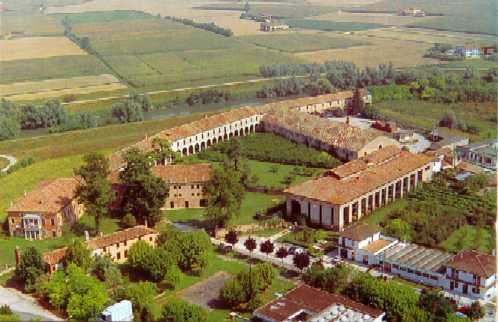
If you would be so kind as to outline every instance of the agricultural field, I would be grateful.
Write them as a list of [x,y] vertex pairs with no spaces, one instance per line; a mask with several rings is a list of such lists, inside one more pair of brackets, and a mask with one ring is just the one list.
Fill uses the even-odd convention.
[[304,19],[286,19],[285,22],[292,28],[297,28],[318,30],[327,31],[350,32],[364,30],[381,28],[385,25],[374,23],[364,23],[344,21],[328,21],[324,20]]
[[147,15],[140,16],[133,12],[126,15],[122,13],[108,12],[70,15],[69,18],[73,26],[73,31],[80,37],[89,37],[91,46],[117,74],[135,88],[148,90],[174,88],[192,85],[201,85],[254,78],[259,76],[259,66],[264,63],[297,62],[301,60],[292,56],[268,50],[209,32],[197,29],[164,19]]
[[125,85],[121,84],[115,76],[108,74],[93,76],[84,76],[62,79],[57,79],[34,82],[22,82],[3,85],[0,85],[0,96],[12,101],[30,101],[40,99],[56,97],[61,97],[67,95],[85,94],[97,92],[104,92],[121,90],[127,88]]
[[440,245],[449,251],[453,252],[457,252],[463,249],[477,249],[483,252],[490,253],[493,248],[494,250],[495,240],[491,229],[485,228],[479,228],[475,226],[466,225],[453,232],[448,239],[447,239]]
[[49,79],[58,79],[94,75],[109,74],[110,70],[96,58],[89,55],[83,55],[79,56],[63,56],[40,59],[33,59],[9,61],[0,62],[0,69],[2,72],[0,79],[0,84],[6,84],[29,81],[41,81]]
[[444,1],[422,0],[399,0],[395,1],[389,0],[383,0],[363,7],[370,11],[384,11],[397,12],[400,8],[415,7],[425,10],[430,14],[438,14],[443,16],[428,20],[423,20],[411,24],[414,26],[440,30],[447,30],[489,34],[498,35],[498,30],[496,26],[496,11],[497,9],[495,0],[484,0],[462,1],[456,0]]
[[59,56],[73,56],[86,55],[86,53],[68,39],[64,37],[27,37],[5,40],[0,40],[0,61],[4,62],[7,61],[23,60],[49,58]]
[[439,63],[438,60],[423,57],[432,44],[422,44],[409,41],[397,40],[379,39],[372,37],[364,37],[355,35],[348,35],[351,39],[368,41],[370,45],[336,49],[324,50],[302,53],[296,53],[295,55],[304,59],[319,63],[323,63],[330,60],[340,60],[354,62],[358,67],[363,67],[367,66],[372,67],[390,62],[398,68],[418,66]]
[[41,14],[23,15],[25,14],[11,13],[8,12],[1,15],[2,23],[2,27],[0,31],[0,37],[7,39],[14,37],[30,37],[63,35],[63,27],[57,20],[52,17]]
[[259,46],[286,52],[294,53],[299,52],[306,52],[329,49],[342,48],[346,48],[369,44],[365,41],[354,40],[344,37],[335,37],[319,34],[288,33],[286,34],[270,34],[239,37],[240,40],[258,45]]
[[410,24],[427,20],[431,20],[435,17],[425,17],[421,18],[417,17],[399,16],[396,14],[391,13],[369,12],[358,12],[336,11],[338,12],[329,13],[313,17],[310,19],[319,20],[345,22],[368,23],[379,24],[389,26],[402,26]]
[[410,100],[405,101],[387,101],[376,104],[383,115],[403,125],[429,130],[443,117],[446,112],[453,111],[466,122],[467,125],[475,125],[479,130],[479,134],[473,134],[465,133],[455,129],[450,131],[452,134],[466,136],[472,141],[477,141],[496,137],[496,105],[493,103],[467,103],[447,104]]

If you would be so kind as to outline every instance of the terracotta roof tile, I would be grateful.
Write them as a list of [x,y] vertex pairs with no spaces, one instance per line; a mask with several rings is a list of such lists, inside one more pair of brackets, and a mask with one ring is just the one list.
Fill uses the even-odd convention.
[[42,182],[35,188],[24,196],[17,200],[12,206],[7,209],[7,212],[28,212],[51,213],[57,213],[73,200],[75,191],[78,185],[78,181],[74,178],[59,178],[48,181]]
[[97,249],[110,246],[114,244],[120,243],[125,241],[134,239],[150,234],[158,234],[154,229],[143,226],[136,226],[134,227],[122,230],[86,241],[87,244],[90,249]]
[[291,195],[317,200],[337,205],[344,204],[357,198],[383,185],[393,181],[431,162],[434,158],[421,154],[414,154],[407,151],[401,151],[397,156],[383,163],[369,167],[364,170],[359,172],[359,175],[352,176],[341,180],[335,177],[330,176],[326,176],[304,182],[286,189],[284,192]]
[[319,141],[336,148],[346,149],[352,151],[357,151],[376,138],[385,135],[381,132],[374,129],[363,129],[349,125],[345,123],[331,121],[311,114],[295,111],[290,111],[278,110],[272,113],[269,113],[263,117],[263,122],[271,126],[277,127],[293,133],[308,137],[312,137],[314,140]]
[[341,91],[341,92],[330,94],[308,97],[304,97],[295,99],[278,101],[279,102],[269,103],[264,106],[270,107],[274,109],[297,108],[304,106],[323,103],[334,101],[343,100],[348,99],[353,97],[353,91]]
[[202,164],[183,164],[165,165],[157,166],[152,169],[153,174],[161,178],[165,182],[169,184],[178,183],[187,183],[202,182],[206,182],[210,181],[212,173],[212,168],[211,164],[204,163]]
[[312,316],[323,312],[334,305],[341,305],[352,310],[375,317],[381,316],[383,312],[379,310],[363,304],[354,301],[344,296],[338,294],[334,294],[311,287],[305,284],[302,284],[287,293],[281,298],[272,301],[255,310],[255,314],[259,315],[278,322],[288,321],[290,316],[302,310],[309,312]]
[[466,250],[461,252],[452,258],[446,265],[447,266],[459,271],[463,271],[469,273],[474,274],[481,277],[487,278],[495,274],[496,274],[496,256],[486,254],[473,250]]
[[[93,250],[98,249],[109,246],[129,240],[135,239],[145,235],[154,234],[158,234],[154,229],[143,226],[136,226],[134,227],[115,232],[101,237],[97,237],[91,240],[85,241],[89,249]],[[64,247],[50,251],[44,252],[42,256],[44,262],[51,265],[63,262],[67,248],[68,247]]]
[[343,237],[356,241],[360,241],[370,237],[376,233],[380,231],[378,228],[370,225],[361,223],[362,224],[358,224],[350,226],[346,228],[342,231],[340,235]]
[[261,114],[261,111],[257,108],[248,106],[235,109],[209,116],[192,122],[168,129],[159,133],[154,136],[172,142],[187,137],[195,135],[199,133],[231,123],[256,115]]

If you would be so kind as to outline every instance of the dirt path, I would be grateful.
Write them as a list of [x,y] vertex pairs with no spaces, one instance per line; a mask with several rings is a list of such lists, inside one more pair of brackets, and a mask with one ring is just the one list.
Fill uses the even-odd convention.
[[2,287],[0,285],[0,305],[7,305],[18,315],[24,320],[29,320],[34,318],[38,318],[44,321],[63,321],[61,319],[42,307],[37,303],[35,299],[16,290]]

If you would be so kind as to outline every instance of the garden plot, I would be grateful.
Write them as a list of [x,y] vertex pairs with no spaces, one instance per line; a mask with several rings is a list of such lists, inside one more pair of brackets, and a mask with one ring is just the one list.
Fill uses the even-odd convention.
[[0,40],[0,61],[9,61],[22,60],[53,57],[60,56],[65,56],[86,55],[86,53],[67,38],[63,37],[30,37],[26,38],[22,38],[6,40]]
[[127,87],[119,82],[115,76],[108,74],[76,77],[71,78],[47,80],[34,82],[22,82],[0,85],[0,96],[13,101],[28,100],[34,100],[55,97],[59,97],[67,95],[84,94],[99,92],[105,92],[126,89]]
[[197,283],[181,291],[179,295],[186,300],[194,304],[202,306],[209,309],[216,309],[222,307],[219,298],[219,294],[225,283],[231,276],[231,275],[223,271],[221,271],[203,281]]

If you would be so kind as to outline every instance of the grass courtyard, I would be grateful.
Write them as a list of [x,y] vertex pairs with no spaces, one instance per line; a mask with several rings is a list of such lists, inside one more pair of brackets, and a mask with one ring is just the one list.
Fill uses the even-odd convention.
[[[261,193],[250,192],[246,192],[244,196],[239,214],[235,216],[230,220],[230,224],[235,225],[240,225],[249,224],[254,221],[253,216],[258,212],[263,212],[269,208],[283,201],[282,197],[273,196]],[[204,209],[196,208],[198,209],[191,208],[189,209],[179,209],[167,210],[163,212],[165,218],[173,222],[190,223],[200,223],[205,220],[204,215]]]
[[495,247],[495,238],[492,232],[492,227],[488,228],[481,228],[474,226],[470,225],[466,225],[455,231],[443,242],[441,244],[442,247],[451,252],[457,252],[463,249],[474,249],[479,250],[483,252],[490,253]]

